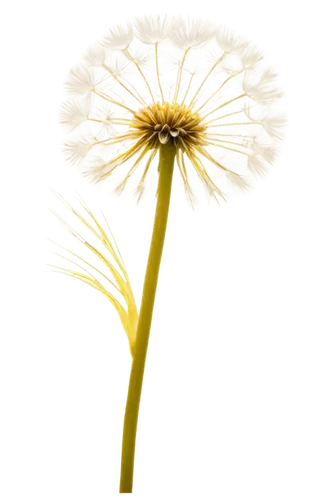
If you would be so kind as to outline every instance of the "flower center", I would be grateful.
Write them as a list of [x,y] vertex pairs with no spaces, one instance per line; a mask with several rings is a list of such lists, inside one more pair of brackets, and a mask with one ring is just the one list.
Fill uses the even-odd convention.
[[206,130],[206,126],[201,123],[201,118],[198,113],[194,113],[186,105],[172,104],[166,102],[162,104],[158,102],[140,110],[134,114],[134,117],[130,126],[133,132],[138,132],[138,138],[145,139],[147,143],[153,148],[159,148],[160,144],[165,144],[173,142],[177,147],[184,149],[188,146],[202,144],[202,133]]

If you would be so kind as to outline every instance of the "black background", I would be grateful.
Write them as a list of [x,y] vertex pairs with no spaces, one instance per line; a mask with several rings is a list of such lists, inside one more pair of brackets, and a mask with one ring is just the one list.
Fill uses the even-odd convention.
[[[297,354],[299,334],[297,319],[299,305],[295,297],[300,254],[298,250],[299,218],[297,177],[300,169],[296,144],[296,129],[289,129],[289,161],[281,161],[281,168],[273,170],[273,183],[257,194],[257,201],[233,201],[232,210],[202,210],[200,217],[184,217],[183,202],[177,201],[176,233],[169,233],[168,280],[161,283],[161,337],[153,337],[153,392],[145,395],[145,425],[144,472],[137,475],[137,496],[158,498],[192,493],[212,497],[228,494],[227,499],[244,492],[270,498],[272,494],[283,492],[295,473],[294,459],[298,433],[294,413],[298,380],[293,368]],[[34,446],[37,453],[36,466],[42,473],[45,498],[58,494],[104,498],[111,489],[111,441],[119,439],[119,370],[127,365],[127,353],[119,353],[119,331],[111,326],[110,317],[83,288],[73,290],[70,282],[41,280],[36,285],[38,297],[28,324],[36,325],[27,345],[32,352],[29,370],[29,410],[34,428]],[[35,157],[38,174],[35,193],[37,212],[40,198],[39,183],[71,183],[75,181],[70,170],[56,169],[54,161],[54,75],[79,54],[80,40],[94,39],[112,19],[111,15],[135,15],[136,9],[111,8],[107,16],[88,7],[60,14],[57,19],[41,28],[43,42],[36,49],[36,58],[41,61],[47,88],[38,89],[44,126],[41,132],[44,151],[43,158]],[[265,40],[265,47],[273,47],[273,63],[281,65],[281,79],[289,81],[289,111],[296,111],[294,63],[290,48],[295,41],[295,17],[269,14],[257,8],[248,12],[235,10],[230,14],[223,12],[225,24],[240,23],[241,31],[256,31],[258,40]],[[128,209],[126,201],[110,202],[114,209],[114,222],[121,224],[121,239],[129,239],[129,263],[143,263],[144,215],[151,215],[151,203],[146,201],[144,210]],[[42,217],[34,235],[36,283],[39,277],[38,243],[39,232],[52,229]],[[211,3],[207,9],[193,9],[193,15],[206,15],[214,11]],[[45,45],[51,48],[45,58]]]

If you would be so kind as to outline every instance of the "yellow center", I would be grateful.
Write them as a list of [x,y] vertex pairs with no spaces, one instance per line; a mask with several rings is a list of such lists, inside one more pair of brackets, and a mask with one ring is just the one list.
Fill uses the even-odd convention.
[[206,126],[201,123],[202,119],[198,113],[194,113],[186,105],[172,104],[166,102],[162,104],[158,102],[140,110],[135,113],[130,126],[131,130],[138,133],[138,137],[145,141],[151,148],[159,148],[160,144],[166,144],[172,142],[178,147],[182,149],[187,146],[195,145],[201,143],[200,138],[206,129]]

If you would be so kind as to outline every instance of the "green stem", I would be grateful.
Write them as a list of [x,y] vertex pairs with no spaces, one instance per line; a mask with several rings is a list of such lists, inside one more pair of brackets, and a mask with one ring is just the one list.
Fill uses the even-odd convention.
[[143,378],[154,304],[160,265],[166,230],[169,208],[173,172],[176,149],[173,144],[160,145],[159,170],[159,177],[155,218],[151,243],[146,272],[135,343],[135,348],[129,384],[127,401],[124,420],[121,469],[120,488],[120,493],[132,493],[136,433]]

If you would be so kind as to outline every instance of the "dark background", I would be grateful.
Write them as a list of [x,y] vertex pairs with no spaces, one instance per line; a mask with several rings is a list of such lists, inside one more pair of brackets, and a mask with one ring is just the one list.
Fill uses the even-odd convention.
[[[137,474],[137,497],[154,497],[179,495],[233,493],[232,498],[243,492],[269,498],[276,493],[282,493],[295,474],[295,457],[298,435],[294,412],[297,401],[298,378],[294,368],[299,343],[298,312],[301,306],[296,299],[297,281],[300,255],[297,242],[300,236],[297,177],[301,168],[296,145],[296,129],[289,129],[289,161],[281,161],[281,168],[273,170],[273,183],[257,194],[257,201],[233,201],[232,210],[202,210],[200,217],[184,217],[183,202],[177,201],[176,233],[169,233],[169,280],[161,282],[161,337],[153,337],[153,392],[145,394],[145,422],[144,473]],[[127,353],[119,353],[119,332],[111,326],[110,317],[83,288],[73,290],[70,281],[39,281],[38,232],[51,230],[43,216],[34,234],[37,300],[30,321],[37,325],[26,345],[32,352],[29,370],[29,414],[33,423],[37,466],[42,473],[45,498],[61,493],[92,498],[104,498],[111,489],[111,441],[119,438],[119,370],[127,365]],[[111,15],[135,15],[136,11],[111,6],[109,15],[86,8],[60,15],[53,23],[42,28],[43,42],[36,50],[36,58],[43,62],[41,69],[48,84],[38,90],[44,127],[41,133],[44,151],[43,159],[37,157],[36,210],[39,206],[39,183],[73,183],[74,179],[70,170],[54,168],[54,76],[79,53],[80,40],[94,39],[111,20]],[[240,23],[241,31],[256,31],[258,40],[265,40],[265,47],[273,47],[273,63],[281,64],[281,79],[289,81],[289,111],[296,111],[294,63],[291,47],[295,40],[295,17],[285,13],[276,16],[258,8],[247,12],[236,8],[231,15],[223,11],[225,24]],[[121,224],[121,239],[129,239],[129,263],[143,263],[144,215],[151,215],[151,203],[146,201],[144,210],[128,209],[126,201],[109,202],[114,208],[114,222]],[[213,9],[211,3],[207,9],[193,9],[193,15],[208,15]],[[45,59],[45,45],[52,47]],[[289,485],[289,493],[293,493],[294,485]]]

